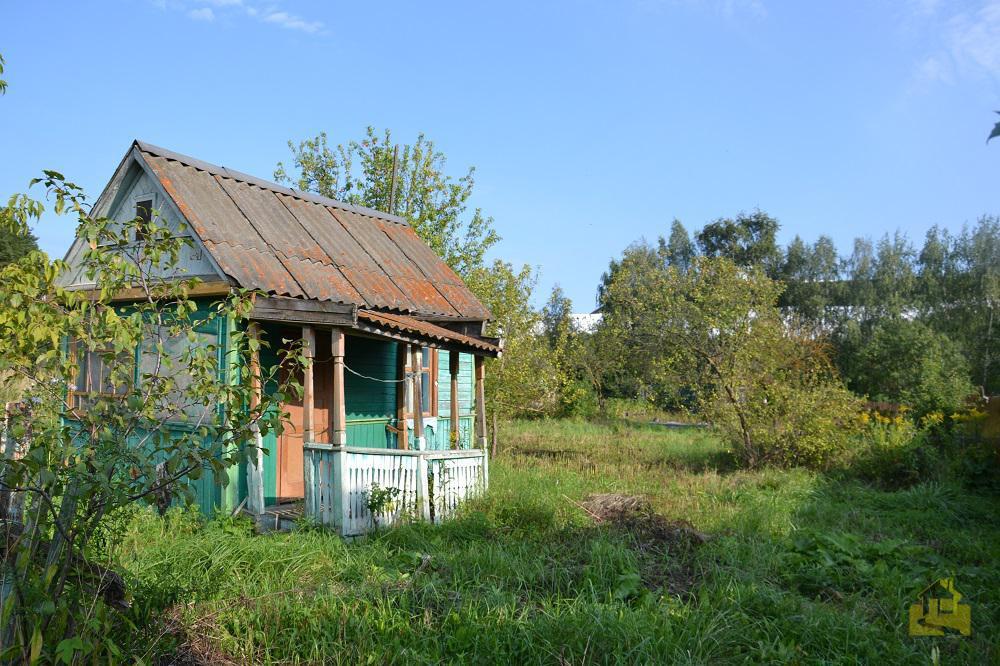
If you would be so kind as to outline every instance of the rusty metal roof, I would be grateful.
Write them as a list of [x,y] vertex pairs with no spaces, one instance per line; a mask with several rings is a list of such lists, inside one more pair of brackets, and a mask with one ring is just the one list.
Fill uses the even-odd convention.
[[359,309],[357,313],[357,321],[356,328],[377,334],[391,337],[395,334],[437,344],[444,347],[462,348],[483,352],[487,355],[498,356],[503,351],[499,340],[492,338],[482,338],[465,335],[431,323],[402,315]]
[[224,272],[242,287],[262,290],[275,295],[350,304],[370,310],[389,311],[438,318],[487,319],[491,315],[453,270],[419,238],[413,229],[402,218],[282,186],[138,141],[133,145]]

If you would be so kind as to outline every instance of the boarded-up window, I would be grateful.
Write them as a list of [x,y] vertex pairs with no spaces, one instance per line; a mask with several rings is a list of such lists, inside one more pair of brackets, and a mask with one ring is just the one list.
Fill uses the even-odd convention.
[[[215,408],[215,404],[206,404],[187,394],[195,379],[189,367],[195,358],[212,363],[210,357],[214,357],[214,346],[218,340],[214,332],[202,331],[172,335],[167,327],[161,327],[153,338],[144,342],[140,358],[140,386],[148,386],[160,381],[165,390],[158,392],[161,417],[173,420],[195,422],[209,420]],[[203,355],[198,357],[198,349]]]

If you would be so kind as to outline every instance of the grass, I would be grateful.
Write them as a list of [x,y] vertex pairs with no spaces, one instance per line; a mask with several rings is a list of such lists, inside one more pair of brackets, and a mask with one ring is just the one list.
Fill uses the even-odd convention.
[[[703,429],[673,430],[631,423],[517,422],[505,430],[506,452],[491,462],[491,490],[457,519],[443,526],[410,525],[350,544],[318,531],[253,537],[240,521],[201,521],[179,511],[162,520],[144,511],[131,522],[121,551],[137,592],[136,625],[146,627],[146,659],[170,651],[219,663],[428,663],[449,662],[560,663],[930,663],[932,648],[939,649],[942,663],[1000,663],[1000,518],[996,496],[970,494],[957,485],[929,483],[891,492],[799,470],[735,471],[719,443]],[[596,524],[579,503],[597,491],[642,495],[660,517],[687,521],[711,538],[702,546],[687,546],[607,523]],[[952,575],[972,609],[972,637],[910,638],[906,629],[906,608],[921,588],[942,575]]]

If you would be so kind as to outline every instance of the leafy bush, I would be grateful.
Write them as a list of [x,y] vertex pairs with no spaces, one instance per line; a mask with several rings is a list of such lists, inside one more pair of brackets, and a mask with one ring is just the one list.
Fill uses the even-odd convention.
[[581,380],[568,380],[562,387],[560,397],[560,406],[562,415],[577,418],[590,418],[596,416],[600,410],[596,393],[590,384]]
[[[707,406],[706,414],[728,441],[740,443],[733,450],[746,464],[772,464],[823,469],[837,463],[855,442],[854,436],[858,429],[859,400],[843,386],[822,350],[808,340],[784,337],[774,341],[774,346],[761,360],[756,374],[740,388],[740,410],[733,409],[729,400],[718,398]],[[749,445],[740,442],[745,435]]]
[[920,321],[895,318],[879,322],[867,337],[858,327],[841,333],[841,366],[850,388],[859,394],[868,395],[872,400],[899,403],[909,406],[917,417],[937,411],[948,414],[961,410],[965,400],[973,391],[967,362],[959,346],[944,334],[935,331]]
[[891,488],[905,487],[935,475],[938,470],[938,452],[932,444],[928,427],[938,423],[937,415],[925,421],[923,429],[904,414],[886,416],[876,412],[862,414],[860,418],[861,426],[858,445],[849,464],[856,475],[866,480]]

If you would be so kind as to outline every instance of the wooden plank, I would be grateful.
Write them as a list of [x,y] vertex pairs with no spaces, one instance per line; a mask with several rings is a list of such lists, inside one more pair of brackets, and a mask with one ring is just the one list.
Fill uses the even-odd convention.
[[[255,451],[247,465],[247,510],[256,515],[264,513],[264,493],[262,473],[263,467],[263,443],[259,425],[255,422],[252,427]],[[251,409],[259,408],[262,398],[262,389],[259,347],[251,352],[249,365],[251,393],[250,398]],[[255,340],[259,342],[260,334],[259,326],[251,321],[248,326],[248,334],[251,340]]]
[[303,425],[305,442],[315,442],[314,401],[314,365],[316,340],[314,328],[305,325],[302,330],[303,354],[306,360],[303,370]]
[[411,360],[410,364],[411,370],[413,414],[414,426],[414,437],[417,450],[421,451],[425,449],[426,444],[424,436],[423,412],[421,382],[422,374],[421,370],[422,366],[422,360],[420,347],[415,346],[411,346]]
[[259,306],[255,306],[251,314],[252,320],[296,324],[309,324],[321,326],[349,326],[353,324],[350,315],[307,311],[303,312],[273,309]]
[[331,443],[336,446],[343,446],[347,445],[346,428],[346,413],[344,379],[345,334],[343,328],[334,328],[331,332],[331,350],[333,362],[333,405],[331,409]]
[[418,500],[420,515],[423,521],[430,522],[430,506],[428,466],[428,459],[424,456],[417,457],[418,468],[417,472],[418,492]]
[[[219,296],[228,295],[232,289],[232,284],[222,281],[205,281],[188,289],[186,294],[190,297],[205,296]],[[146,300],[147,296],[144,289],[136,287],[123,289],[114,295],[111,300],[116,302],[126,301]],[[101,296],[99,290],[89,289],[80,289],[79,291],[86,293],[87,299],[96,300]]]
[[[398,431],[397,440],[397,448],[404,450],[409,449],[408,434],[408,429],[406,421],[406,399],[407,383],[401,380],[397,385],[397,427]],[[398,343],[397,348],[397,378],[404,381],[409,351],[408,346],[404,343]]]
[[357,310],[356,305],[335,303],[327,301],[310,300],[293,298],[260,296],[255,301],[255,306],[272,310],[279,310],[289,312],[313,312],[329,314],[349,315],[353,318]]
[[486,427],[485,394],[485,371],[484,358],[476,354],[474,367],[475,383],[476,419],[476,447],[484,450],[487,446]]
[[455,449],[460,448],[459,407],[459,384],[460,356],[459,352],[451,351],[449,355],[450,391],[450,448]]

